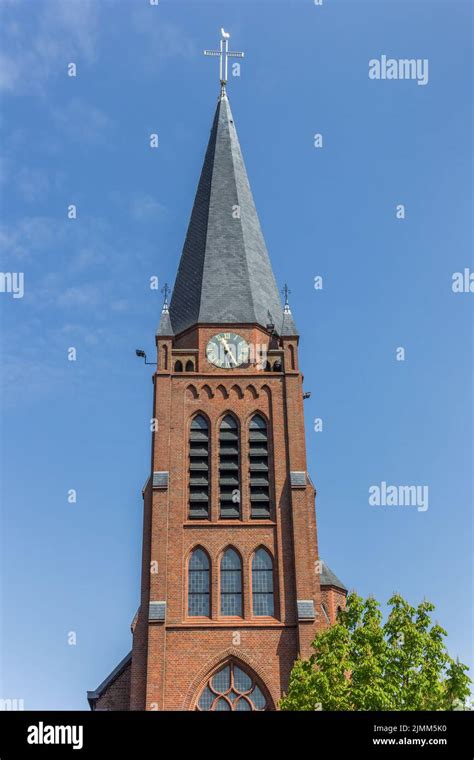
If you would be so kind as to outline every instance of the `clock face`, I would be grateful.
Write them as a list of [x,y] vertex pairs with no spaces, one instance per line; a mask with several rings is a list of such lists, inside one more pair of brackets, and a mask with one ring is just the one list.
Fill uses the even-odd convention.
[[211,338],[208,343],[206,349],[206,357],[209,362],[220,368],[229,369],[243,365],[249,361],[249,345],[245,339],[237,334],[233,333],[219,333]]

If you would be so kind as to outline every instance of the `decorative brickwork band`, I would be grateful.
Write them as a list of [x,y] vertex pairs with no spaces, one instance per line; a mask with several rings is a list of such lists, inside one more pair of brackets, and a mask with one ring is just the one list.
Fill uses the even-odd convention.
[[315,620],[315,615],[314,604],[313,600],[297,600],[297,604],[298,618],[299,621],[310,620]]
[[290,476],[291,488],[304,488],[306,485],[306,472],[291,471]]
[[166,615],[166,601],[150,601],[149,606],[149,621],[160,622],[164,622]]
[[169,474],[166,470],[166,472],[153,472],[153,489],[167,489],[169,480]]

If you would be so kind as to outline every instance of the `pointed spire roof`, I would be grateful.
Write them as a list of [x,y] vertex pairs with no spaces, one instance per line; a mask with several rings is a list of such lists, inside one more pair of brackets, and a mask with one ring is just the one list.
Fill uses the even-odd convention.
[[289,305],[288,296],[290,292],[286,283],[283,290],[285,297],[285,303],[283,311],[283,319],[281,328],[280,335],[288,337],[298,336],[298,332],[292,316],[292,313]]
[[228,98],[224,87],[219,98],[177,275],[170,307],[171,322],[175,335],[197,323],[256,323],[264,326],[273,322],[278,333],[282,327],[283,313],[280,298],[259,222],[240,147]]
[[163,309],[161,315],[159,325],[156,334],[163,337],[169,337],[174,335],[174,332],[172,326],[168,309]]
[[344,585],[323,560],[321,560],[321,567],[320,582],[321,586],[333,586],[347,592],[347,588]]
[[169,287],[166,282],[162,290],[163,295],[164,293],[164,301],[163,303],[160,321],[156,334],[163,337],[170,337],[174,335],[169,312],[168,295],[170,291]]
[[283,314],[283,319],[281,328],[280,335],[286,337],[294,337],[299,335],[298,331],[294,322],[292,314],[290,310],[286,311],[286,309]]

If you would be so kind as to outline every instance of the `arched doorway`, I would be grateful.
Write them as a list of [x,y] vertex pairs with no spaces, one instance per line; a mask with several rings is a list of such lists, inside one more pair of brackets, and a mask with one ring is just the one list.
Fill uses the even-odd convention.
[[258,677],[240,663],[231,660],[222,665],[210,676],[200,694],[195,707],[199,711],[263,711],[274,709],[265,693],[266,690]]

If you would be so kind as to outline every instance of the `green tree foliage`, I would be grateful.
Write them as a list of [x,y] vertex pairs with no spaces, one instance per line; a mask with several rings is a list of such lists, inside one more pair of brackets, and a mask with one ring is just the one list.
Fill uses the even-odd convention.
[[458,710],[470,693],[467,666],[451,659],[443,642],[447,632],[430,618],[435,606],[426,600],[415,608],[411,606],[398,594],[393,595],[388,603],[390,611],[384,624],[379,603],[373,598],[364,599],[352,593],[348,596],[346,610],[339,612],[337,623],[317,635],[312,645],[313,653],[307,660],[297,660],[291,673],[288,693],[279,704],[282,710],[302,711],[325,710]]

